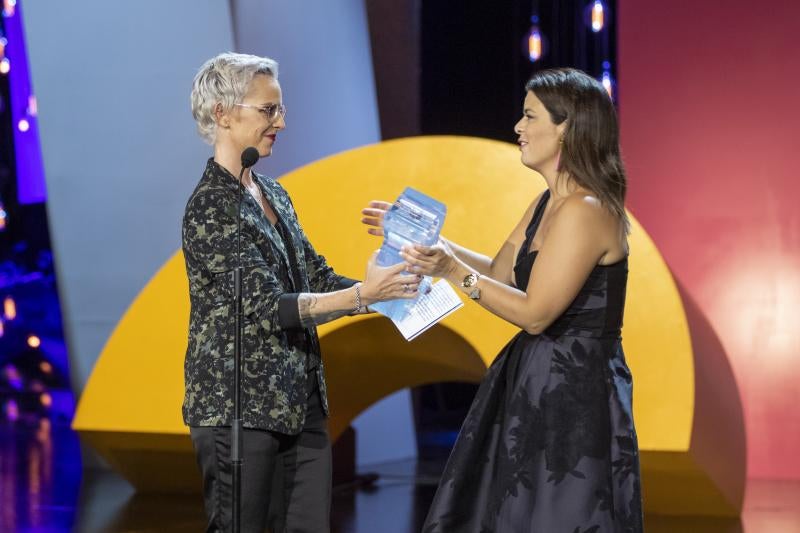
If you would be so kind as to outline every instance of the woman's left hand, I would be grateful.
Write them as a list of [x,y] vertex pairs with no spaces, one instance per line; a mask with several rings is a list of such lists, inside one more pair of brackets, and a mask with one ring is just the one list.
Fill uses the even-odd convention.
[[371,201],[366,208],[362,209],[362,215],[364,215],[361,221],[365,225],[370,226],[367,230],[369,234],[381,237],[384,235],[383,228],[384,218],[387,212],[391,209],[392,205],[391,203],[384,201]]
[[421,274],[436,277],[445,277],[455,269],[457,261],[453,252],[446,242],[440,239],[436,245],[429,247],[417,244],[410,246],[404,246],[401,250],[400,254],[409,266],[408,271],[414,274]]

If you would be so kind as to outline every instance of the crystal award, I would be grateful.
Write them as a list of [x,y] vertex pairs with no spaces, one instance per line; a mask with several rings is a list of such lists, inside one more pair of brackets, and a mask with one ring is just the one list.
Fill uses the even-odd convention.
[[[407,187],[386,214],[383,222],[384,239],[377,258],[377,265],[388,266],[403,262],[400,252],[401,247],[405,245],[421,244],[427,246],[433,246],[438,240],[446,213],[446,205],[414,189]],[[370,308],[394,320],[402,320],[419,298],[427,292],[431,286],[431,279],[427,276],[420,282],[417,299],[401,299],[371,304]]]

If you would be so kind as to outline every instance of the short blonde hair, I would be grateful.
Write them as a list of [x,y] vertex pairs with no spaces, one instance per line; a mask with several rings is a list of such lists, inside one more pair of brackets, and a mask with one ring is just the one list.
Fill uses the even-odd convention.
[[231,110],[235,103],[240,103],[256,73],[270,76],[277,80],[278,76],[278,63],[272,59],[253,55],[227,52],[218,55],[204,63],[194,78],[191,93],[191,106],[192,114],[197,124],[198,131],[203,140],[210,144],[215,142],[217,126],[214,111],[217,104],[221,103],[225,111]]

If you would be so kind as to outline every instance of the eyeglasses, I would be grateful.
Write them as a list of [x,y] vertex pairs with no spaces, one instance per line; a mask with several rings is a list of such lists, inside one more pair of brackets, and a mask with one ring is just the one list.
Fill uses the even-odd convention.
[[279,114],[283,118],[285,118],[287,109],[283,104],[269,104],[265,106],[258,106],[247,104],[236,103],[235,106],[256,109],[266,117],[271,123],[278,119]]

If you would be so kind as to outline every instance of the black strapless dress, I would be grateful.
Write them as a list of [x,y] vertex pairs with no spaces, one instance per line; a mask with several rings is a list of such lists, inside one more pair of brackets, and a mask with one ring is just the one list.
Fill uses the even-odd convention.
[[[519,332],[499,354],[486,373],[456,441],[423,528],[423,533],[564,533],[639,532],[643,531],[638,448],[632,415],[632,379],[623,354],[620,337],[627,279],[627,259],[611,265],[595,267],[570,307],[540,336]],[[537,252],[527,253],[550,195],[547,190],[536,208],[515,266],[515,276],[520,289],[525,290]]]

